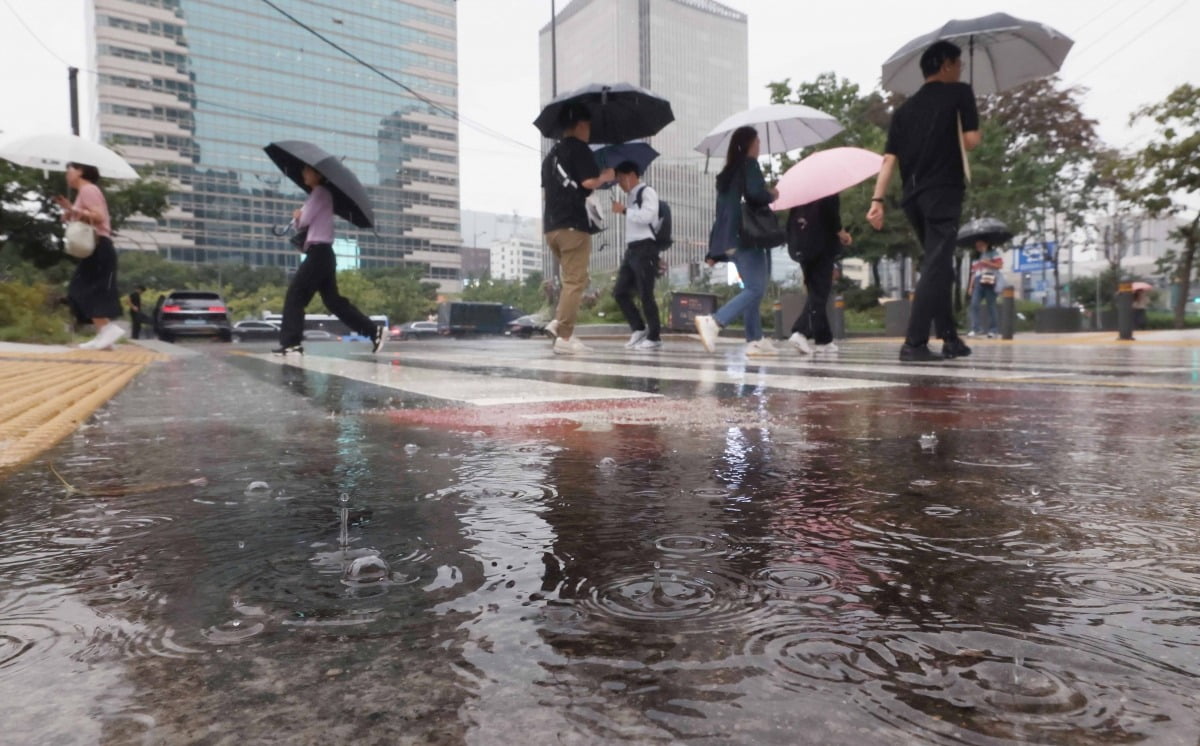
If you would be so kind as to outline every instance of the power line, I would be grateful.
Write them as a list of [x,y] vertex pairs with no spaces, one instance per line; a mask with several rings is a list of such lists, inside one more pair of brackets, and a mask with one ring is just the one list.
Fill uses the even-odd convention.
[[1126,23],[1140,14],[1157,0],[1146,0],[1130,14],[1120,20],[1120,21],[1098,36],[1090,40],[1087,44],[1077,51],[1075,56],[1077,57],[1095,48],[1097,44],[1115,32],[1126,28]]
[[7,0],[0,0],[8,9],[21,25],[37,43],[51,55],[61,63],[69,67],[75,66],[60,56],[46,44],[41,39],[16,11]]
[[1118,49],[1106,56],[1097,63],[1083,73],[1075,77],[1076,82],[1082,79],[1102,66],[1118,54],[1126,50],[1128,46],[1136,41],[1164,21],[1170,16],[1187,4],[1188,0],[1182,0],[1156,20],[1144,28],[1139,32],[1122,44]]
[[1100,12],[1091,17],[1091,18],[1075,29],[1075,33],[1077,34],[1097,20],[1105,15],[1114,8],[1124,3],[1126,0],[1115,0],[1113,3]]
[[342,53],[351,59],[404,90],[414,97],[446,115],[483,133],[498,139],[507,140],[524,148],[541,153],[540,149],[476,122],[463,118],[455,111],[435,102],[343,47],[269,0],[260,0],[296,25],[302,28]]

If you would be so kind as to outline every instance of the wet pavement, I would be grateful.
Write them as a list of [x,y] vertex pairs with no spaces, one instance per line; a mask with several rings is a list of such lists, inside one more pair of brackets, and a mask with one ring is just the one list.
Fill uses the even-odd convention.
[[41,458],[0,475],[0,683],[5,743],[532,743],[859,744],[1143,743],[1196,745],[1200,727],[1200,501],[1200,345],[1186,335],[1151,344],[979,344],[972,358],[939,365],[899,365],[894,343],[850,341],[834,359],[746,361],[732,344],[709,357],[693,342],[672,340],[662,355],[635,355],[606,340],[587,358],[555,358],[539,340],[428,341],[392,345],[377,359],[350,343],[315,345],[302,360],[271,358],[264,346],[190,345],[197,354],[151,365],[82,427]]

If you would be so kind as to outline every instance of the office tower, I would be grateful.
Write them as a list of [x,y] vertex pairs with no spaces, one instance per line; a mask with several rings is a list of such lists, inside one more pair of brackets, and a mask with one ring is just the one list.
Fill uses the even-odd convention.
[[[374,205],[376,230],[358,230],[339,220],[335,248],[341,267],[421,266],[426,276],[450,292],[459,289],[460,268],[456,2],[449,0],[328,4],[287,0],[269,3],[228,0],[90,0],[90,36],[94,46],[98,131],[136,165],[149,165],[172,184],[170,212],[157,223],[132,225],[117,242],[120,248],[154,250],[175,261],[296,267],[301,256],[270,229],[286,223],[305,195],[276,169],[261,148],[270,142],[291,139],[310,140],[344,161],[366,186]],[[362,58],[358,62],[320,37]]]

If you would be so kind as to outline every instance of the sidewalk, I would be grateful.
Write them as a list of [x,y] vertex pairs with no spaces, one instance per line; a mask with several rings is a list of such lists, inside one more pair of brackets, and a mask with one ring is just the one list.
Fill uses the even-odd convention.
[[5,394],[0,410],[0,470],[31,459],[75,430],[83,421],[118,392],[149,363],[168,359],[167,355],[136,344],[125,344],[112,351],[80,350],[63,346],[0,343],[0,388]]

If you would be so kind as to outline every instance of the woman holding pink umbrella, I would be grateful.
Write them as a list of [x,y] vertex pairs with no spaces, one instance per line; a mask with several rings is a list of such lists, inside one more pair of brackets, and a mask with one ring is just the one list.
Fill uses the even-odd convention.
[[837,351],[827,313],[827,303],[832,290],[834,269],[841,247],[851,245],[851,235],[843,228],[840,216],[840,196],[835,194],[792,208],[789,213],[786,228],[788,254],[801,265],[806,293],[805,305],[793,325],[788,343],[802,354],[829,353]]

